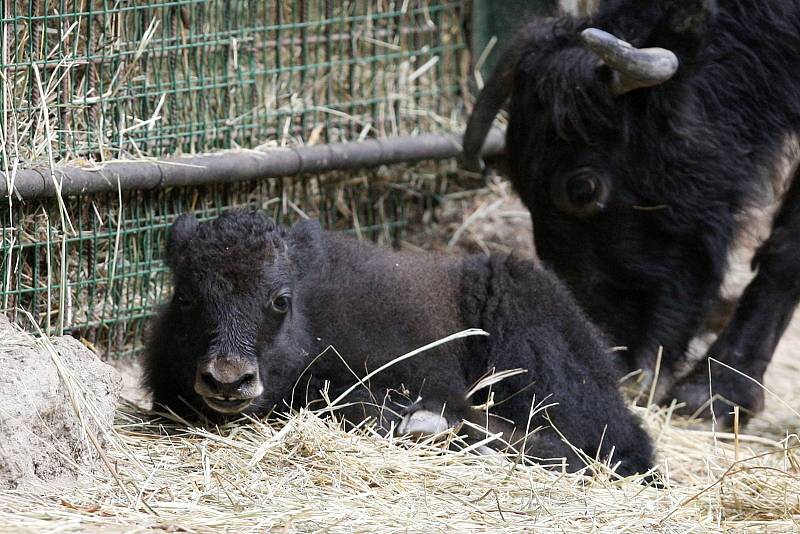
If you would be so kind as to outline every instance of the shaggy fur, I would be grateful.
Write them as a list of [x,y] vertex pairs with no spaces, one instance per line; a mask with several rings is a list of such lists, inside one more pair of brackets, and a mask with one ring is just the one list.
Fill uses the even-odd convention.
[[[799,1],[687,0],[647,2],[608,1],[592,19],[565,18],[536,21],[524,30],[478,101],[465,136],[465,154],[476,154],[489,123],[510,95],[510,120],[507,135],[507,152],[512,182],[533,216],[536,252],[569,286],[586,311],[618,345],[627,346],[630,370],[642,368],[650,377],[660,345],[664,354],[657,395],[664,401],[678,397],[692,412],[708,402],[708,359],[702,360],[687,378],[676,375],[690,340],[699,332],[718,299],[728,257],[743,210],[764,202],[772,188],[772,176],[787,136],[800,133],[800,11]],[[796,204],[800,180],[793,181],[770,237],[753,261],[759,273],[744,293],[733,316],[708,353],[760,381],[800,296],[800,212]],[[608,87],[612,72],[578,40],[580,31],[591,26],[603,29],[639,47],[665,47],[675,52],[681,64],[674,78],[658,86],[614,96]],[[574,177],[588,177],[602,186],[607,195],[599,212],[576,214],[560,205],[555,191]],[[762,389],[720,366],[713,365],[713,391],[753,412],[762,406]],[[729,412],[729,407],[717,406],[717,418]]]
[[[183,399],[199,412],[210,412],[194,389],[198,365],[213,358],[244,358],[257,362],[264,392],[246,411],[262,415],[275,408],[318,403],[320,388],[327,383],[331,400],[361,377],[395,357],[469,327],[484,328],[491,336],[457,340],[390,367],[346,399],[353,404],[341,412],[353,424],[372,416],[387,430],[404,414],[422,409],[444,414],[450,423],[468,420],[485,425],[486,414],[470,407],[487,399],[464,399],[467,389],[490,370],[527,369],[526,373],[502,381],[491,387],[496,405],[488,426],[492,431],[517,429],[512,440],[519,446],[526,429],[542,429],[527,438],[527,452],[539,458],[567,458],[571,470],[584,465],[548,424],[547,415],[568,440],[591,456],[612,454],[622,474],[647,471],[651,466],[652,445],[616,389],[610,351],[561,284],[550,274],[517,257],[470,257],[463,259],[427,254],[398,253],[322,230],[316,222],[306,221],[284,231],[257,214],[232,212],[200,225],[192,216],[182,216],[173,227],[168,249],[169,263],[175,275],[175,295],[156,322],[144,363],[146,387],[152,391],[155,403],[185,412]],[[276,295],[291,295],[290,312],[277,316],[268,305]],[[542,404],[551,406],[537,413],[527,422],[532,407]]]

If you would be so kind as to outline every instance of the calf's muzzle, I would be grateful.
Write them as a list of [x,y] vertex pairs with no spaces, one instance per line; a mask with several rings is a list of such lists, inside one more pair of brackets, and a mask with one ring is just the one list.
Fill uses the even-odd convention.
[[196,393],[201,396],[206,404],[215,411],[222,413],[239,413],[250,405],[264,391],[260,379],[258,365],[254,362],[239,358],[216,358],[198,366],[194,388]]

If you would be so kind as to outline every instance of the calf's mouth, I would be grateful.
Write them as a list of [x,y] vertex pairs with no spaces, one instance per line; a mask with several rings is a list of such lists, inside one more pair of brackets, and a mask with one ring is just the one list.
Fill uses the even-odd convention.
[[208,407],[217,412],[224,414],[235,414],[240,413],[250,406],[255,399],[253,398],[248,398],[244,399],[240,398],[210,397],[203,397],[203,400]]

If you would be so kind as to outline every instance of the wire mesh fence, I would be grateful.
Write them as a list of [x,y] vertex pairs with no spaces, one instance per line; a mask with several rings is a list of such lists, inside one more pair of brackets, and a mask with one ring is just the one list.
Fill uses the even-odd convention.
[[[262,209],[279,221],[290,222],[304,215],[318,216],[325,227],[347,231],[361,237],[389,244],[396,243],[405,225],[431,211],[439,192],[449,188],[435,166],[426,173],[417,166],[403,171],[359,173],[358,177],[336,173],[297,179],[275,180],[161,190],[143,191],[67,198],[63,212],[56,201],[41,205],[32,211],[20,204],[13,209],[14,226],[3,226],[2,303],[16,321],[22,319],[19,309],[29,311],[45,333],[75,333],[102,355],[134,356],[141,351],[145,322],[156,310],[171,282],[162,257],[168,226],[178,214],[191,211],[204,221],[226,210],[239,207]],[[64,213],[69,213],[69,220],[61,220]]]
[[156,156],[276,143],[346,141],[370,135],[395,135],[422,127],[426,129],[449,127],[458,108],[452,99],[460,93],[459,74],[464,74],[462,24],[464,8],[461,1],[294,0],[290,1],[239,0],[107,1],[32,0],[4,2],[2,67],[4,78],[2,130],[13,143],[3,154],[6,165],[38,163],[46,159],[51,148],[56,158],[85,158],[99,160],[146,155]]
[[[2,115],[0,122],[0,167],[9,183],[19,168],[167,156],[224,149],[325,143],[428,131],[455,131],[463,124],[463,86],[469,64],[463,28],[466,6],[459,0],[316,0],[274,1],[184,0],[166,1],[34,0],[2,3]],[[30,312],[44,332],[76,334],[106,356],[136,355],[141,349],[145,320],[153,314],[169,283],[161,257],[168,224],[181,212],[192,211],[203,219],[236,206],[258,206],[285,222],[304,212],[320,218],[327,228],[347,229],[362,236],[389,242],[396,241],[405,225],[428,215],[438,195],[446,194],[452,182],[434,167],[413,170],[405,167],[346,175],[339,173],[290,179],[28,201],[9,195],[0,207],[3,230],[0,298],[4,309],[19,320],[18,308]]]

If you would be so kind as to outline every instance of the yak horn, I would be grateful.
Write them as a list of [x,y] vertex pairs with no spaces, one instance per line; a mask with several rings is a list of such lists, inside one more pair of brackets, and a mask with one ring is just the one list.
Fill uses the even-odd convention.
[[672,51],[661,48],[647,48],[639,49],[607,32],[596,28],[589,28],[581,31],[581,38],[584,44],[615,72],[611,87],[612,92],[616,94],[623,94],[636,89],[655,86],[667,81],[676,73],[679,63],[677,57]]

